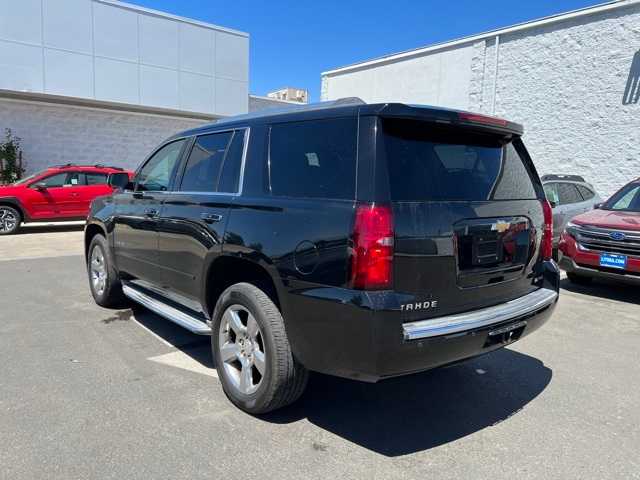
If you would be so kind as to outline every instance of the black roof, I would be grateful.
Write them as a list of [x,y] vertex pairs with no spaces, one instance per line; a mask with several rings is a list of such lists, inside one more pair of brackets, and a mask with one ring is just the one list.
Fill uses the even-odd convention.
[[279,122],[311,120],[326,117],[331,117],[365,115],[376,115],[388,117],[418,118],[452,124],[470,125],[502,133],[519,135],[523,134],[523,127],[519,124],[484,115],[439,107],[420,105],[413,105],[398,103],[386,103],[368,104],[356,97],[351,97],[333,101],[310,104],[292,105],[270,108],[247,114],[230,117],[176,134],[172,139],[199,134],[212,132],[223,129],[267,123],[275,120]]

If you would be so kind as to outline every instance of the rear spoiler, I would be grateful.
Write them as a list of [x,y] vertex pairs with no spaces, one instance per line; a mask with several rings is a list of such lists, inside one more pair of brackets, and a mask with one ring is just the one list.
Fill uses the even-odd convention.
[[[504,119],[477,113],[427,106],[390,103],[383,106],[373,113],[382,117],[400,118],[404,118],[435,122],[443,124],[458,125],[492,132],[503,135],[515,135],[520,136],[524,133],[524,129],[522,125]],[[366,105],[361,108],[361,114],[366,114],[368,109]]]

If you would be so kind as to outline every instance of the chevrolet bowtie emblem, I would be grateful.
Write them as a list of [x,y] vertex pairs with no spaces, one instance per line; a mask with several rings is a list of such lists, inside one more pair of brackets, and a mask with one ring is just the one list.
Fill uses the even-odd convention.
[[493,224],[492,223],[491,229],[492,231],[496,231],[499,233],[503,233],[508,230],[511,226],[511,222],[500,220]]

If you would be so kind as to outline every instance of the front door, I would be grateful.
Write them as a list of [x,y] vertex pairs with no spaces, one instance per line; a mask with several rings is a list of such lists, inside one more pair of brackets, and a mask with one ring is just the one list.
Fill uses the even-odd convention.
[[78,172],[65,171],[47,176],[31,184],[24,200],[27,203],[33,219],[58,219],[83,216],[77,212],[77,206],[79,194],[79,184],[80,178]]
[[185,141],[177,140],[162,147],[153,154],[138,171],[134,180],[134,190],[115,194],[114,199],[115,205],[114,250],[118,269],[126,276],[134,280],[139,280],[155,286],[161,286],[161,270],[158,264],[158,219],[165,196],[170,189],[181,157]]

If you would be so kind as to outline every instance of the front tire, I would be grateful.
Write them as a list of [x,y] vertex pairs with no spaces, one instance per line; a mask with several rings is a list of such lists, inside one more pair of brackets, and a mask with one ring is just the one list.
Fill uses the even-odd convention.
[[579,285],[585,285],[583,286],[589,285],[592,283],[593,279],[592,277],[585,276],[573,273],[574,272],[567,272],[567,277],[570,282]]
[[91,292],[94,299],[97,304],[103,307],[110,308],[117,308],[126,306],[127,301],[122,291],[122,287],[112,260],[106,239],[100,234],[93,236],[89,247],[87,261],[87,268]]
[[12,207],[5,205],[0,205],[0,235],[8,235],[15,234],[20,228],[22,220],[22,216],[20,212],[16,209]]
[[230,401],[243,410],[252,414],[263,414],[283,407],[294,402],[302,395],[308,381],[308,372],[293,356],[286,333],[282,316],[277,307],[265,292],[252,284],[238,283],[226,289],[220,297],[214,310],[212,336],[212,348],[216,366],[223,390]]

